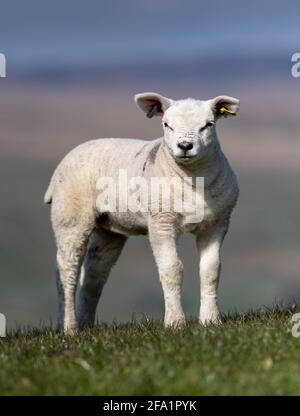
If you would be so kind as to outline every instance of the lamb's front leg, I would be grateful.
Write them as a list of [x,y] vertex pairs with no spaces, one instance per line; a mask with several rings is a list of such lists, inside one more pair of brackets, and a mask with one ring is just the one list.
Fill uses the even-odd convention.
[[212,323],[221,324],[220,314],[218,306],[217,292],[220,275],[221,265],[220,256],[220,252],[223,240],[226,233],[226,227],[221,227],[201,236],[202,235],[197,236],[197,244],[200,256],[200,298],[201,300],[199,322],[203,324]]
[[165,312],[164,323],[166,327],[177,327],[184,326],[185,322],[185,318],[181,302],[181,289],[183,277],[183,266],[178,256],[176,246],[176,233],[174,225],[166,219],[162,218],[157,219],[151,219],[149,226],[149,236],[151,245],[158,268],[160,280],[162,285],[164,295],[165,307]]

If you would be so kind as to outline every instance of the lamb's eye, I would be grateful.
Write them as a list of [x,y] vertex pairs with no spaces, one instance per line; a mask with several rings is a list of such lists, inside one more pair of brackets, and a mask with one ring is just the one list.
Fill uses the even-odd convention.
[[173,131],[173,128],[168,125],[168,123],[164,122],[163,121],[163,125],[164,127],[169,129]]
[[206,125],[199,129],[199,132],[201,132],[208,128],[212,127],[214,124],[213,122],[207,122]]

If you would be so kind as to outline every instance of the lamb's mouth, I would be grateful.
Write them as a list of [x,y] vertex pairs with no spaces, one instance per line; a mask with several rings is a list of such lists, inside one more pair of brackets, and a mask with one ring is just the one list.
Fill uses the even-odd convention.
[[197,155],[193,155],[183,154],[184,155],[180,155],[176,157],[177,159],[184,160],[190,160],[195,158],[196,156]]

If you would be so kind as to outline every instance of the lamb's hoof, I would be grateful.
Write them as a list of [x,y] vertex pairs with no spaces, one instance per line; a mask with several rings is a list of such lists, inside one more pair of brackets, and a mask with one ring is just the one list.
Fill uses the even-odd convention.
[[222,321],[220,315],[218,314],[219,315],[201,316],[200,315],[199,322],[200,324],[204,326],[213,325],[221,325],[222,323]]
[[165,319],[165,320],[164,324],[165,328],[180,329],[184,328],[186,326],[186,322],[185,318],[180,318],[176,319]]
[[73,336],[77,334],[78,334],[79,331],[77,326],[65,326],[64,329],[64,333],[65,335],[69,335]]

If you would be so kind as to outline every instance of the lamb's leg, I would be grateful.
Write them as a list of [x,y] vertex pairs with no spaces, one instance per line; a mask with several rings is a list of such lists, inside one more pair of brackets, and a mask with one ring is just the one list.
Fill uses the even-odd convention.
[[83,259],[85,252],[89,235],[88,229],[83,229],[80,227],[73,227],[56,230],[57,250],[57,284],[59,303],[59,313],[58,326],[66,332],[71,332],[77,328],[77,325],[75,311],[75,300],[77,284]]
[[65,315],[64,310],[64,290],[60,275],[58,264],[56,262],[56,284],[58,300],[58,314],[57,327],[59,330],[63,330],[64,326],[64,319]]
[[185,318],[181,302],[181,289],[183,277],[183,266],[178,256],[176,246],[176,234],[174,225],[168,223],[168,220],[160,219],[162,220],[151,220],[149,224],[149,236],[151,245],[158,268],[160,280],[162,285],[164,295],[165,307],[165,315],[164,320],[165,326],[181,326],[185,324]]
[[207,234],[197,237],[197,244],[200,256],[200,281],[201,291],[200,296],[201,300],[199,321],[203,324],[212,323],[221,323],[217,299],[217,292],[221,268],[220,253],[222,244],[227,228],[220,227]]
[[117,260],[121,252],[127,238],[118,234],[103,230],[97,230],[99,229],[93,231],[82,269],[80,281],[80,288],[77,312],[78,323],[79,327],[91,326],[94,324],[97,305],[103,289],[109,275],[111,269]]

